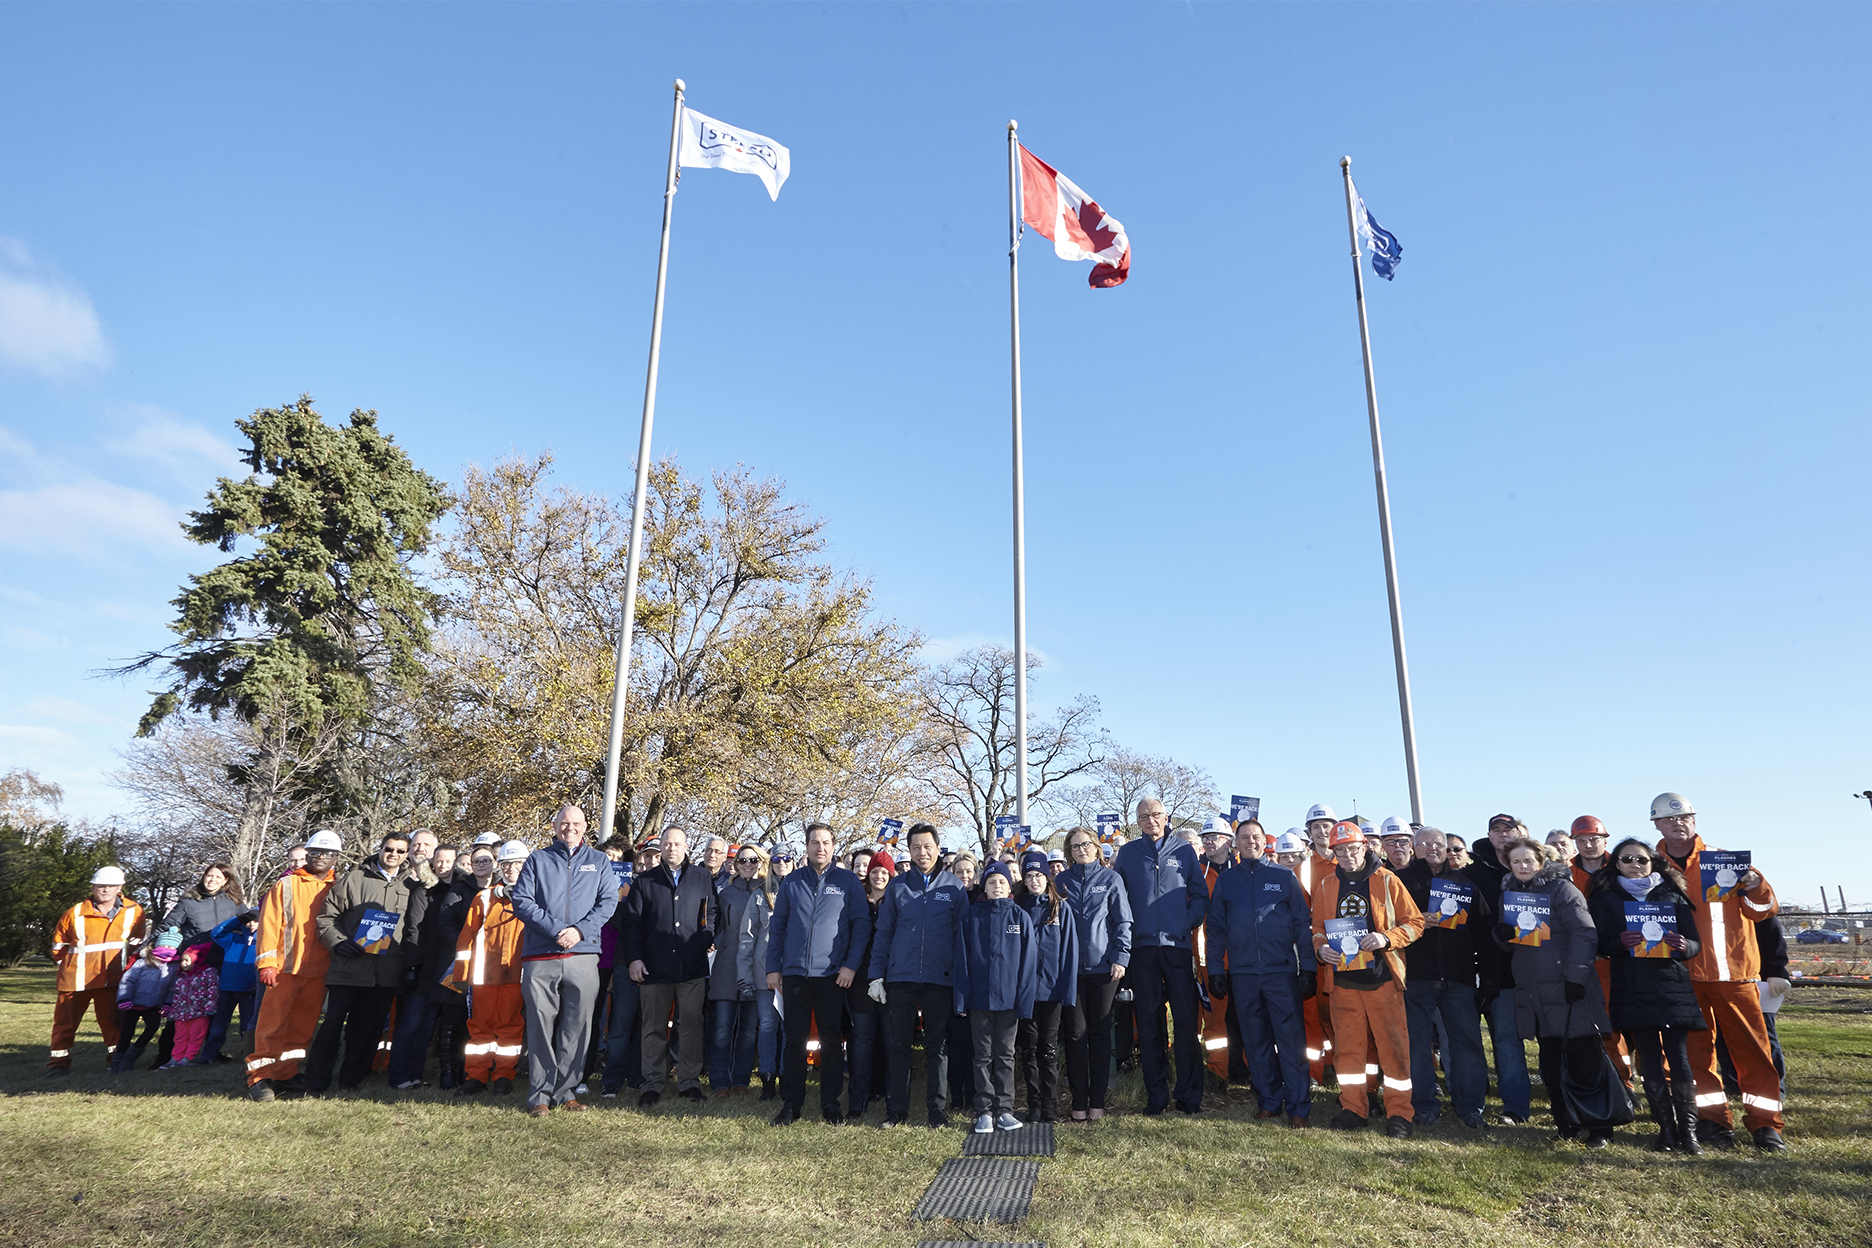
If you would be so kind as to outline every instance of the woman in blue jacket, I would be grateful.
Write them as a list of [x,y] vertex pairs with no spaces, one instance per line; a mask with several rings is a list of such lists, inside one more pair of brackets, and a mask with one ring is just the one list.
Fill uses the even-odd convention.
[[1092,829],[1081,827],[1068,834],[1067,850],[1070,866],[1056,879],[1065,899],[1065,910],[1074,929],[1078,965],[1075,996],[1062,1011],[1065,1053],[1073,1121],[1103,1118],[1111,1069],[1113,1005],[1130,957],[1132,914],[1121,878],[1101,861],[1100,845]]
[[1006,863],[990,863],[983,876],[983,898],[971,906],[958,927],[954,975],[955,1011],[969,1015],[975,1073],[976,1134],[990,1134],[997,1128],[1014,1131],[1024,1125],[1013,1113],[1013,1057],[1018,1021],[1032,1016],[1036,994],[1038,941],[1033,918],[1012,900],[1012,871]]
[[1016,1045],[1022,1065],[1027,1098],[1028,1122],[1054,1122],[1057,1115],[1059,1074],[1058,1038],[1063,1011],[1077,1000],[1078,966],[1077,930],[1044,854],[1030,851],[1022,856],[1021,867],[1025,889],[1022,905],[1034,921],[1037,945],[1035,1002],[1031,1019],[1020,1021]]

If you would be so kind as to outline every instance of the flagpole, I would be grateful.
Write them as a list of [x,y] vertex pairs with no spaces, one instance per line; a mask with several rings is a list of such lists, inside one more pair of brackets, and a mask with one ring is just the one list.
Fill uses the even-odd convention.
[[618,780],[633,633],[635,599],[637,594],[660,353],[673,198],[677,188],[678,149],[685,85],[679,78],[674,83],[674,103],[646,382],[638,449],[622,621],[617,646],[601,819],[595,840],[601,842],[613,835],[617,806]]
[[1340,161],[1344,180],[1367,400],[1379,516],[1406,766],[1413,825],[1423,825],[1422,805],[1402,619],[1381,438],[1359,245],[1353,184],[1350,175],[1350,159],[1348,155]]
[[1012,383],[1013,560],[1015,621],[1014,654],[1016,741],[1017,826],[1028,824],[1028,744],[1027,689],[1025,667],[1026,642],[1022,404],[1018,263],[1020,213],[1017,199],[1019,180],[1017,122],[1011,119],[1008,125],[1009,216],[1010,236],[1010,308]]

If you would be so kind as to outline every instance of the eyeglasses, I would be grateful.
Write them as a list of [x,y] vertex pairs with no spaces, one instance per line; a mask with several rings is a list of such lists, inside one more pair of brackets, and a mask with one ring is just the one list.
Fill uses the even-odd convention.
[[396,849],[385,847],[381,852],[386,856],[402,856],[410,852],[406,849]]
[[758,866],[760,860],[753,858],[737,858],[737,865]]
[[1649,865],[1653,860],[1648,856],[1628,856],[1622,856],[1617,859],[1618,863],[1628,865]]

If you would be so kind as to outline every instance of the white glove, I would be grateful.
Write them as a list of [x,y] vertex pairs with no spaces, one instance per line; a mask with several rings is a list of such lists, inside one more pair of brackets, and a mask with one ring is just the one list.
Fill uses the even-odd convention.
[[1769,977],[1764,981],[1768,987],[1770,996],[1778,998],[1786,994],[1791,986],[1788,979],[1777,977]]
[[874,979],[868,984],[867,995],[880,1005],[886,1004],[886,991],[884,983],[881,979]]

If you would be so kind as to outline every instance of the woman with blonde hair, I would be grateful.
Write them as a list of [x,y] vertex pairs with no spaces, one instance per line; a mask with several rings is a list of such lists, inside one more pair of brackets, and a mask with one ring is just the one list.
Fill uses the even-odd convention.
[[[1584,1133],[1587,1148],[1603,1148],[1612,1138],[1612,1122],[1578,1121],[1563,1090],[1569,1085],[1594,1094],[1606,1092],[1602,1041],[1614,1034],[1595,969],[1599,937],[1584,896],[1572,881],[1571,871],[1555,849],[1521,833],[1499,848],[1507,873],[1502,882],[1502,920],[1493,930],[1496,945],[1511,952],[1518,1035],[1538,1039],[1540,1076],[1548,1092],[1558,1140],[1576,1140]],[[1512,903],[1525,897],[1546,909],[1544,922],[1536,910],[1514,910]]]
[[[771,1040],[772,1031],[762,1023],[761,993],[768,995],[767,1010],[772,1011],[772,992],[764,987],[767,934],[772,911],[772,892],[765,880],[767,857],[757,846],[743,844],[733,857],[731,879],[718,889],[718,909],[715,926],[715,957],[706,993],[715,1006],[709,1075],[710,1084],[717,1098],[748,1089],[764,1032]],[[774,1077],[770,1060],[760,1065],[763,1087]]]

